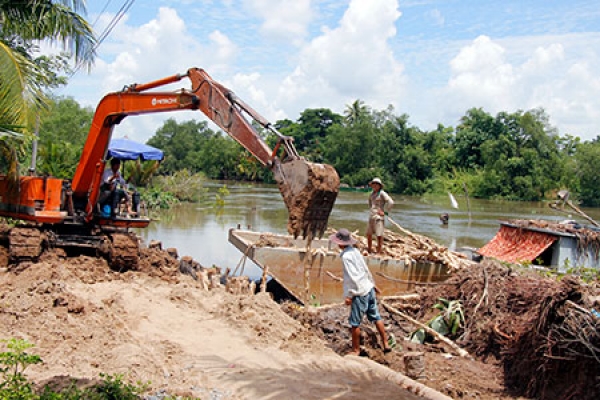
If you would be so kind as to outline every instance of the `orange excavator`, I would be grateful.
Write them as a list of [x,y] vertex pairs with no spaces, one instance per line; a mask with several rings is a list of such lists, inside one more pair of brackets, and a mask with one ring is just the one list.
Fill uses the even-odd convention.
[[[27,221],[14,227],[8,231],[0,232],[0,242],[4,241],[7,245],[10,259],[36,259],[45,248],[92,249],[107,258],[114,269],[135,268],[139,255],[138,239],[128,228],[145,228],[151,221],[145,216],[109,217],[99,212],[98,202],[108,148],[114,127],[126,117],[132,115],[187,110],[199,110],[252,154],[259,162],[272,171],[289,212],[288,231],[291,235],[310,238],[323,235],[331,211],[339,190],[339,177],[333,166],[308,162],[298,154],[291,137],[285,136],[226,87],[215,81],[203,69],[191,68],[184,74],[178,74],[144,84],[132,84],[120,91],[106,95],[97,107],[82,154],[72,181],[50,177],[24,176],[14,183],[6,176],[0,175],[0,216]],[[254,121],[264,129],[276,135],[279,140],[272,150],[259,135],[250,121]],[[177,82],[185,78],[191,80],[191,88],[174,91],[157,91],[153,89]]]

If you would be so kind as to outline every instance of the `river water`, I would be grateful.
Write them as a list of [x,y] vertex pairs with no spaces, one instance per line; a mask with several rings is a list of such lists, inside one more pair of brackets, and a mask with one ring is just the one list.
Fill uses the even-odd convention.
[[[151,240],[161,240],[164,248],[177,247],[180,256],[189,255],[206,267],[217,266],[234,270],[241,261],[243,254],[228,241],[229,228],[249,228],[256,231],[286,234],[287,211],[277,187],[273,185],[234,183],[230,182],[226,184],[230,194],[226,196],[222,208],[216,205],[215,192],[225,184],[221,182],[210,182],[205,185],[209,190],[206,201],[198,204],[182,204],[158,215],[158,219],[139,233],[147,243]],[[499,220],[514,219],[542,219],[558,221],[575,217],[550,209],[546,202],[516,202],[469,199],[460,194],[454,194],[459,206],[458,210],[451,207],[449,196],[427,196],[423,197],[393,196],[395,204],[389,216],[404,228],[416,233],[430,237],[438,243],[453,249],[464,247],[479,248],[493,238],[499,227]],[[344,228],[364,234],[368,212],[367,205],[368,193],[341,191],[337,199],[329,220],[329,228]],[[259,267],[246,263],[244,273],[254,279],[261,275]],[[600,215],[600,209],[583,209],[587,214],[598,221]],[[441,213],[448,213],[450,217],[448,226],[441,224],[439,217]],[[394,229],[389,222],[386,227]]]

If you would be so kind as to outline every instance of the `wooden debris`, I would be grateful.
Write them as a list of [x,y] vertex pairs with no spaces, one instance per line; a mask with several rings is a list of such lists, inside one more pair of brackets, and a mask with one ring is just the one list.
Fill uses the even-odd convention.
[[267,289],[268,270],[268,266],[265,266],[263,269],[263,274],[262,274],[260,290],[261,293],[265,293]]
[[439,285],[444,283],[442,282],[425,282],[410,280],[398,279],[387,275],[381,272],[376,272],[376,275],[383,277],[385,279],[396,282],[409,284],[414,285]]
[[325,274],[331,278],[332,279],[338,282],[343,282],[343,278],[339,277],[335,275],[329,271],[325,271]]
[[239,295],[242,294],[250,295],[254,294],[255,287],[255,283],[249,280],[248,277],[240,276],[227,277],[226,290],[230,293]]
[[[384,239],[381,256],[385,259],[386,257],[399,260],[403,260],[407,263],[425,262],[440,263],[448,266],[449,272],[471,267],[478,264],[468,259],[466,255],[449,250],[447,247],[439,245],[435,241],[428,237],[416,234],[404,228],[390,218],[388,218],[389,222],[401,233],[397,233],[388,229],[384,229]],[[356,246],[360,249],[367,249],[367,238],[354,233],[353,236],[358,242]],[[327,233],[332,233],[336,230],[330,229]]]
[[[429,238],[409,231],[388,217],[389,221],[399,233],[388,229],[384,230],[384,240],[382,248],[382,252],[379,256],[383,259],[388,259],[402,260],[408,264],[420,262],[427,262],[443,264],[447,266],[450,273],[457,270],[474,266],[476,262],[469,260],[465,254],[452,251]],[[295,248],[292,239],[284,242],[270,234],[266,233],[261,235],[259,240],[252,247],[276,247]],[[311,248],[309,244],[301,249],[307,252],[313,258],[320,255],[325,256],[335,253],[324,247]],[[358,242],[355,246],[361,250],[367,250],[367,239],[354,231],[353,236]],[[326,234],[332,234],[336,230],[329,228]]]
[[148,243],[148,248],[153,249],[163,250],[162,249],[162,242],[158,240],[151,240],[149,244]]

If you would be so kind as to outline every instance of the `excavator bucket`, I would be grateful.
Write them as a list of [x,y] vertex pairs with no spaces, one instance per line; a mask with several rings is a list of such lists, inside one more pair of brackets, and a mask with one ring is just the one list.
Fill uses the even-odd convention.
[[338,174],[332,166],[324,164],[311,163],[302,158],[280,163],[272,170],[289,213],[288,224],[288,232],[295,237],[301,236],[307,238],[322,237],[327,227],[327,222],[339,190],[340,182]]

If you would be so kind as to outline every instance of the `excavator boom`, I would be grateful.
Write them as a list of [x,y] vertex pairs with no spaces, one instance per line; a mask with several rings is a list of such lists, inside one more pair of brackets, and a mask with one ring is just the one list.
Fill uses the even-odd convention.
[[[296,237],[321,237],[326,229],[328,219],[339,190],[339,176],[331,165],[310,163],[298,155],[291,137],[284,136],[267,121],[226,87],[215,81],[203,69],[191,68],[183,75],[175,75],[144,84],[133,84],[121,91],[106,95],[98,105],[82,155],[72,183],[73,198],[80,202],[85,201],[88,221],[93,217],[93,208],[98,198],[101,177],[108,147],[114,126],[130,115],[187,110],[199,110],[246,149],[262,164],[272,170],[289,213],[288,232]],[[262,139],[246,116],[277,136],[279,141],[273,151]],[[191,82],[191,89],[183,89],[176,91],[151,91],[179,81],[187,77]],[[283,153],[279,158],[277,152]]]

